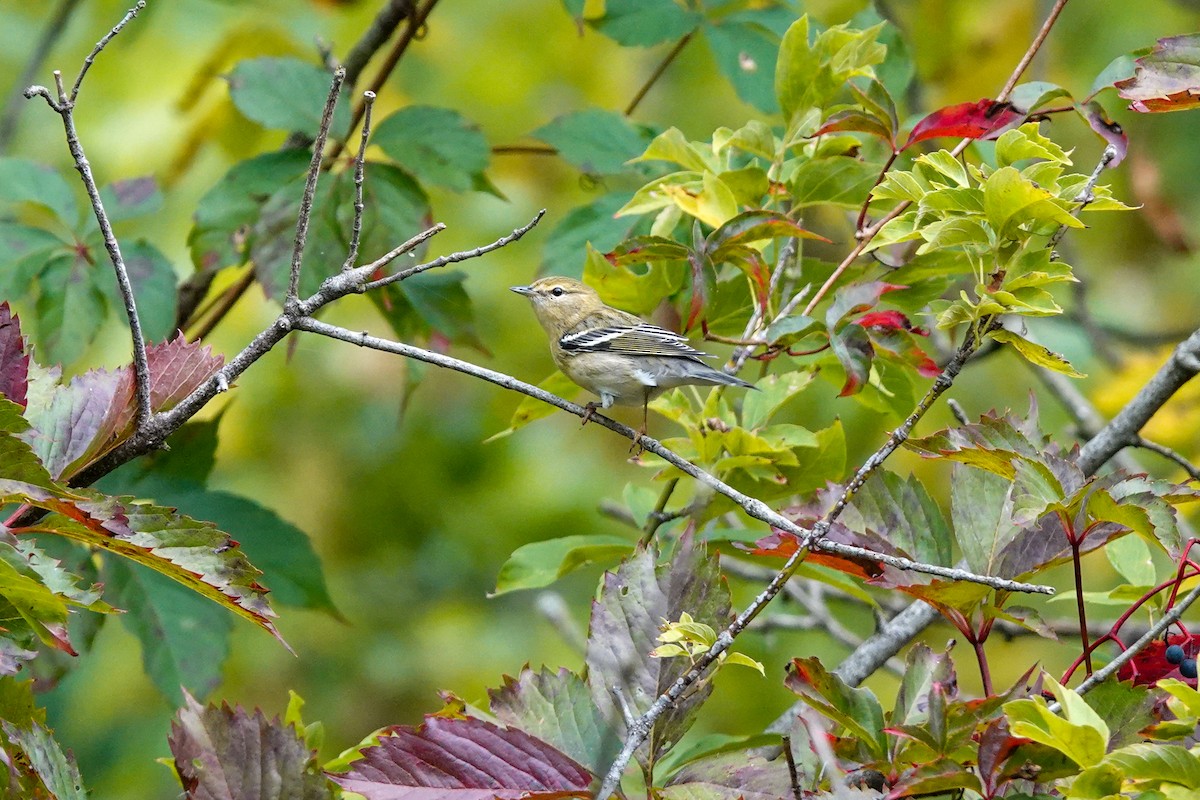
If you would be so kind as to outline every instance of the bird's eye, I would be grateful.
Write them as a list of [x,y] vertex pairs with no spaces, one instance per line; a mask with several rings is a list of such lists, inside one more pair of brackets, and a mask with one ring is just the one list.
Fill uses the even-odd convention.
[[556,297],[559,297],[563,295],[564,291],[562,287],[556,286],[551,290],[551,294]]

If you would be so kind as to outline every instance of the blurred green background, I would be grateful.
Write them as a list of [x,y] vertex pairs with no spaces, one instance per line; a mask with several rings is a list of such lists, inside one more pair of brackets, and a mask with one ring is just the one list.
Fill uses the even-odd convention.
[[[282,608],[279,629],[298,653],[294,658],[263,632],[237,621],[224,681],[212,697],[281,714],[291,688],[308,700],[304,717],[327,725],[326,759],[381,725],[415,722],[440,706],[436,691],[447,688],[473,703],[526,663],[581,667],[582,655],[539,613],[534,592],[486,598],[502,562],[519,545],[572,533],[634,533],[597,511],[603,498],[619,498],[627,483],[649,487],[652,473],[627,462],[625,441],[560,413],[489,445],[482,441],[505,427],[520,398],[488,384],[316,337],[301,337],[290,356],[280,347],[248,372],[206,415],[224,410],[212,487],[254,498],[310,534],[345,624],[321,613]],[[172,258],[181,278],[191,272],[186,239],[196,201],[234,162],[281,146],[284,135],[264,131],[237,114],[221,76],[242,58],[286,54],[314,57],[318,38],[342,56],[372,19],[379,2],[155,0],[97,61],[82,95],[76,119],[100,181],[154,175],[167,193],[164,212],[117,229],[120,235],[147,236]],[[528,132],[560,114],[590,105],[621,110],[669,48],[629,49],[578,28],[557,0],[487,2],[442,2],[379,96],[380,115],[413,102],[452,107],[478,123],[493,146],[526,142]],[[1190,221],[1200,212],[1194,115],[1138,118],[1107,96],[1103,100],[1131,137],[1130,158],[1111,178],[1121,199],[1146,206],[1141,212],[1104,218],[1066,241],[1063,252],[1088,284],[1088,307],[1100,323],[1134,331],[1191,330],[1200,317]],[[485,352],[457,354],[535,383],[552,371],[541,333],[524,302],[506,291],[538,273],[546,234],[569,210],[603,191],[554,157],[499,154],[487,172],[507,198],[431,190],[436,219],[448,225],[431,250],[435,255],[492,241],[547,207],[547,221],[518,244],[464,265]],[[142,674],[138,643],[120,624],[108,624],[88,657],[45,699],[60,742],[75,753],[96,798],[170,796],[172,780],[162,765],[172,709]],[[889,0],[885,9],[899,24],[919,73],[910,113],[996,94],[1052,4],[1043,0]],[[1135,5],[1070,3],[1027,78],[1053,80],[1081,95],[1111,59],[1166,36],[1200,29],[1195,3],[1146,0]],[[768,678],[738,669],[721,676],[701,728],[754,734],[791,702],[779,679],[786,658],[814,653],[834,663],[846,651],[823,634],[774,633],[738,645],[768,666]],[[739,101],[702,46],[687,47],[639,108],[634,118],[706,140],[716,126],[736,127],[761,114]],[[1091,375],[1083,387],[1111,414],[1165,356],[1161,349],[1118,349],[1119,364],[1099,360],[1088,336],[1067,320],[1038,326],[1036,333]],[[1029,391],[1041,389],[1025,366],[1006,353],[968,370],[953,392],[969,413],[1027,406]],[[0,0],[0,88],[7,96],[58,1]],[[838,416],[847,424],[851,463],[877,447],[892,420],[836,398],[833,385],[808,392],[797,421],[824,424]],[[127,6],[122,2],[83,0],[46,63],[69,74]],[[25,103],[9,153],[71,169],[58,120],[40,103]],[[273,318],[276,309],[254,288],[208,341],[230,355]],[[1053,670],[1069,664],[1072,650],[1017,640],[993,645],[997,685],[1004,686],[1036,658]],[[1190,454],[1196,451],[1196,431],[1181,421],[1200,396],[1193,390],[1155,421],[1151,435]],[[556,585],[577,625],[584,627],[598,572],[594,566]],[[127,332],[113,319],[99,341],[72,370],[127,361]],[[327,320],[387,337],[387,329],[366,299],[340,301]],[[1073,119],[1055,123],[1055,137],[1075,147],[1079,170],[1088,172],[1103,144]],[[843,21],[869,4],[826,0],[795,5],[824,23]],[[1046,429],[1070,432],[1065,414],[1046,396],[1041,401]],[[891,467],[938,474],[902,453]],[[846,624],[866,634],[872,621],[849,611]],[[964,688],[978,688],[974,670],[959,660]],[[939,647],[951,636],[948,628],[933,628],[926,638]],[[881,673],[868,684],[890,695],[892,678]],[[1171,213],[1183,222],[1183,239],[1170,237]],[[1103,560],[1092,559],[1098,586],[1108,577]],[[758,587],[734,584],[739,605]],[[924,429],[950,421],[940,408]],[[1174,475],[1150,455],[1146,467]],[[670,424],[659,417],[651,432],[665,433]],[[406,386],[421,383],[405,403]]]

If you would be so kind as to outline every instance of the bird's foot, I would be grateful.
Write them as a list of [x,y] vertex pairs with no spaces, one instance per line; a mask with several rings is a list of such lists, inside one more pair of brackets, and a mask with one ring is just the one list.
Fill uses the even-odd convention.
[[588,402],[585,406],[585,414],[582,416],[581,427],[586,425],[591,419],[597,409],[601,407],[597,402]]
[[637,431],[632,443],[629,453],[631,459],[636,459],[645,449],[641,440],[647,431],[646,427],[643,427]]

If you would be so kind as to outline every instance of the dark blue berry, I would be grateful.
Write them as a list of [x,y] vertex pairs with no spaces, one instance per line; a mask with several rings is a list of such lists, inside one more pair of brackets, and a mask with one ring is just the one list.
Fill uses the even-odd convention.
[[1197,662],[1195,658],[1186,658],[1179,666],[1180,675],[1188,679],[1196,679],[1198,674],[1197,667]]
[[1171,664],[1176,665],[1181,664],[1185,658],[1185,654],[1183,649],[1178,643],[1167,647],[1165,651],[1165,660]]

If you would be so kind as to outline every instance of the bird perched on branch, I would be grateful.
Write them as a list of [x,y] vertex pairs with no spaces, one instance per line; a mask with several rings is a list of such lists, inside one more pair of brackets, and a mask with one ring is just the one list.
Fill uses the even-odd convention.
[[702,359],[713,357],[691,347],[683,336],[648,323],[627,312],[605,305],[595,290],[579,281],[564,277],[544,277],[527,286],[510,287],[512,291],[525,296],[531,301],[536,317],[549,336],[552,357],[559,369],[576,384],[599,396],[601,403],[589,402],[583,421],[584,425],[598,407],[606,409],[615,405],[643,405],[643,422],[639,436],[647,431],[647,403],[667,389],[685,385],[720,385],[756,388],[747,382],[709,366]]

